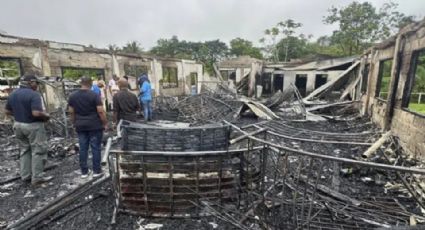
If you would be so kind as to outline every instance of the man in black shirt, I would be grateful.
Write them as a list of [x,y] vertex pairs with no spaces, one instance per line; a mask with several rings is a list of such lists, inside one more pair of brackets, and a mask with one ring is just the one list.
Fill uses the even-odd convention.
[[80,169],[81,167],[82,178],[86,178],[89,172],[87,164],[88,152],[89,146],[91,147],[93,158],[92,157],[93,165],[93,176],[97,177],[102,175],[100,163],[101,159],[101,144],[104,129],[107,129],[107,123],[106,114],[103,108],[101,100],[99,96],[91,90],[92,82],[91,78],[83,76],[80,80],[81,82],[81,89],[71,94],[69,98],[69,111],[71,116],[71,120],[74,124],[79,140],[79,144],[80,148],[79,153]]
[[50,119],[49,115],[44,110],[41,95],[37,92],[38,84],[37,78],[33,75],[26,75],[21,79],[20,88],[14,91],[9,97],[6,106],[6,114],[13,115],[15,120],[14,127],[16,137],[19,143],[20,151],[20,175],[22,180],[26,181],[30,181],[34,186],[51,180],[53,177],[49,177],[43,176],[44,166],[47,159],[47,151],[48,147],[47,142],[47,137],[44,122]]
[[137,111],[140,111],[140,105],[137,96],[128,90],[128,83],[126,79],[122,78],[118,80],[118,85],[120,90],[113,97],[113,102],[114,114],[113,112],[114,123],[117,124],[121,119],[131,121],[136,121],[137,117]]

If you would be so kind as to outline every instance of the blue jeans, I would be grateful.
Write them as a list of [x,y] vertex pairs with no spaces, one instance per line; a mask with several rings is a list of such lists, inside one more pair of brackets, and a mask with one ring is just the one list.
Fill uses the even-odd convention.
[[145,121],[150,120],[152,120],[152,101],[150,100],[142,100],[144,112],[144,117]]
[[97,130],[93,131],[82,131],[78,132],[79,143],[80,147],[79,152],[79,158],[80,166],[82,174],[88,174],[88,168],[87,164],[89,145],[91,148],[92,155],[93,173],[101,173],[101,168],[100,164],[101,160],[101,146],[103,134],[103,130]]

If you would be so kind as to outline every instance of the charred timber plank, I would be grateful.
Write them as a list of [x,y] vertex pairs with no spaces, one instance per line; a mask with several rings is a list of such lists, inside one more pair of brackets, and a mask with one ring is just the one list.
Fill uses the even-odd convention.
[[[301,150],[299,150],[284,146],[271,142],[252,136],[248,136],[248,138],[258,142],[269,145],[269,146],[296,154],[315,158],[341,162],[354,165],[361,165],[366,167],[377,168],[394,171],[405,172],[409,172],[411,173],[425,175],[425,169],[421,168],[413,168],[398,166],[389,165],[385,164],[369,162],[350,159],[349,158],[337,157],[310,152]],[[226,123],[232,126],[236,130],[244,134],[249,134],[242,130],[237,126],[227,121],[223,120]]]
[[234,144],[246,138],[247,138],[248,135],[252,135],[252,136],[256,135],[265,131],[267,131],[267,128],[259,128],[259,129],[255,131],[248,134],[243,135],[238,137],[231,140],[230,139],[230,144]]
[[361,155],[363,158],[367,158],[371,157],[371,155],[377,151],[388,139],[391,135],[391,131],[389,131],[386,133],[377,141]]
[[12,224],[8,225],[6,229],[16,230],[25,229],[29,229],[37,224],[47,217],[52,215],[63,208],[67,206],[76,200],[82,197],[80,195],[86,192],[92,188],[99,185],[108,180],[111,176],[105,176],[101,178],[96,178],[89,181],[74,189],[66,194],[62,196],[57,198],[51,202],[40,209],[28,215]]
[[[322,140],[309,139],[293,137],[281,134],[271,131],[267,131],[269,134],[283,138],[291,140],[295,140],[305,142],[310,142],[326,144],[338,144],[353,145],[357,145],[368,146],[372,145],[371,143],[359,142],[352,142],[340,141]],[[245,135],[244,135],[245,137],[247,136]]]
[[[355,206],[357,206],[361,205],[362,202],[356,199],[350,197],[332,189],[324,185],[318,184],[317,185],[317,189],[326,194],[338,199],[342,201],[348,201]],[[314,187],[315,185],[309,182],[308,182],[306,177],[300,177],[301,181],[302,181],[307,184]]]
[[332,87],[335,83],[343,78],[350,72],[360,64],[360,61],[356,61],[346,70],[342,73],[336,78],[330,81],[316,89],[303,99],[306,101],[308,101],[311,99],[321,95],[322,94],[332,88]]

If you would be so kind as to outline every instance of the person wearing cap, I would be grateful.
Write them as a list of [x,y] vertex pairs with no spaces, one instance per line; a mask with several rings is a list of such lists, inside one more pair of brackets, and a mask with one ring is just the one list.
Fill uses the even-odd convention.
[[120,91],[113,96],[113,115],[114,123],[117,124],[121,119],[129,121],[137,121],[137,111],[141,111],[140,106],[137,96],[129,91],[128,86],[128,81],[124,78],[118,79],[118,84]]
[[49,120],[50,116],[45,112],[41,94],[37,92],[38,84],[36,76],[32,75],[26,75],[20,79],[20,87],[11,93],[7,101],[6,108],[6,114],[14,117],[14,126],[15,135],[18,141],[20,150],[20,176],[23,181],[29,182],[33,185],[39,185],[53,179],[53,176],[45,176],[43,172],[45,164],[47,160],[47,152],[48,148],[46,131],[44,123]]
[[84,76],[80,79],[81,88],[70,95],[68,102],[70,117],[78,135],[79,143],[79,160],[82,178],[87,178],[89,171],[87,163],[89,146],[91,148],[92,156],[92,160],[93,176],[96,177],[102,176],[102,172],[100,163],[101,159],[101,146],[103,134],[103,130],[107,128],[107,122],[106,115],[100,97],[95,93],[91,89],[93,83],[91,78]]

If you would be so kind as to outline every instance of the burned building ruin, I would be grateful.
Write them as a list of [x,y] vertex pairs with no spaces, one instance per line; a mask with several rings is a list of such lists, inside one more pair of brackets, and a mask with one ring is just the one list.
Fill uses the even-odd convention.
[[[11,229],[158,229],[423,229],[425,222],[425,157],[425,111],[420,109],[425,103],[419,83],[425,67],[425,20],[408,25],[392,38],[369,49],[361,56],[300,63],[266,63],[257,59],[242,57],[218,63],[216,72],[217,78],[204,75],[202,64],[189,60],[179,60],[132,54],[118,53],[83,46],[0,35],[0,58],[19,64],[21,72],[33,71],[45,76],[43,94],[47,102],[64,118],[52,121],[53,130],[63,130],[51,133],[48,172],[57,175],[52,182],[36,190],[21,182],[17,173],[19,152],[10,120],[0,123],[0,147],[0,207],[0,228]],[[65,68],[98,69],[106,79],[115,74],[136,76],[145,70],[151,75],[156,89],[155,106],[156,115],[153,122],[138,122],[121,121],[116,129],[105,135],[102,164],[106,173],[103,177],[83,180],[78,177],[77,146],[73,135],[64,135],[73,128],[66,124],[67,115],[65,108],[67,90],[73,90],[75,85],[62,79]]]

